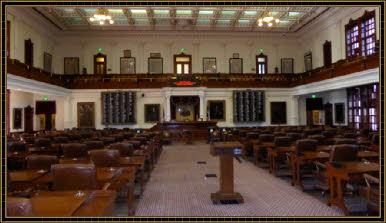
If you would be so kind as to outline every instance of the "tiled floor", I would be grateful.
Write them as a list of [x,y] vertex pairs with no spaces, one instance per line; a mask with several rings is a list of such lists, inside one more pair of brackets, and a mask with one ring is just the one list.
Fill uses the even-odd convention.
[[[244,198],[244,204],[213,205],[209,195],[219,189],[218,158],[209,155],[209,145],[204,143],[196,143],[192,145],[176,144],[165,147],[147,185],[142,199],[137,202],[136,216],[339,216],[343,215],[342,211],[336,207],[329,207],[322,200],[291,186],[289,181],[270,175],[266,169],[256,167],[250,162],[243,161],[241,164],[234,159],[235,177],[235,190],[241,193]],[[218,178],[204,178],[207,173],[216,173]],[[122,207],[118,208],[117,215],[125,215],[123,203]],[[206,161],[206,164],[197,164],[198,161]]]

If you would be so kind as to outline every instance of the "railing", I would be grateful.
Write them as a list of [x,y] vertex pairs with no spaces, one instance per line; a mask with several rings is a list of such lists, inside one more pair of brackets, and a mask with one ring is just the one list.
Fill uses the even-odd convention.
[[49,73],[37,68],[30,68],[26,65],[16,60],[8,59],[7,64],[7,72],[16,75],[71,89],[110,89],[133,88],[154,88],[171,87],[171,79],[176,76],[193,77],[199,79],[199,86],[203,86],[211,88],[262,87],[269,87],[278,88],[293,87],[349,74],[379,67],[379,55],[372,55],[374,56],[361,57],[351,60],[342,60],[332,64],[329,68],[324,67],[315,69],[311,71],[297,74],[267,74],[263,75],[251,74],[195,74],[187,75],[165,74],[133,74],[129,75],[117,74],[95,75],[96,74],[78,75],[65,75]]

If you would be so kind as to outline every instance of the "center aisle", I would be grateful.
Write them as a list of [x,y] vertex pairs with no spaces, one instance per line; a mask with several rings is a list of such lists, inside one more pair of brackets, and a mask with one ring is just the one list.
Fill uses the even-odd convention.
[[[209,144],[196,142],[192,145],[179,144],[175,143],[170,146],[165,146],[157,164],[146,187],[143,197],[139,202],[136,211],[136,216],[343,216],[342,211],[335,207],[330,207],[310,195],[292,186],[287,182],[269,174],[267,170],[262,169],[255,166],[250,162],[243,161],[241,164],[234,159],[235,177],[235,191],[241,193],[244,198],[244,204],[232,205],[213,205],[210,196],[211,193],[218,191],[219,187],[219,164],[218,157],[211,156],[209,152]],[[211,173],[217,174],[216,178],[205,178],[205,174]],[[206,164],[197,164],[198,161],[206,161]]]

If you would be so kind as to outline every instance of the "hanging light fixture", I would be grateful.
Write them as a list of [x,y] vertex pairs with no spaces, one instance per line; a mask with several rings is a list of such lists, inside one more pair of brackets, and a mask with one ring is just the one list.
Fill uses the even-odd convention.
[[277,23],[276,24],[280,22],[279,18],[274,18],[269,12],[267,8],[264,13],[263,17],[259,18],[258,21],[258,26],[261,27],[265,24],[264,23],[268,25],[268,27],[272,27],[273,26],[273,22]]
[[106,14],[105,10],[102,8],[101,7],[98,11],[98,13],[93,15],[94,16],[90,18],[91,23],[92,22],[96,21],[100,21],[99,22],[100,25],[104,25],[106,23],[113,24],[114,22],[114,21],[110,15]]

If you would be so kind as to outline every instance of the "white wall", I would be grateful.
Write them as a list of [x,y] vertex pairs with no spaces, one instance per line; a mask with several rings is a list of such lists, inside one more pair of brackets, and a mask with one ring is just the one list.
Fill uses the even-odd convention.
[[[379,40],[379,7],[340,7],[336,8],[332,8],[318,19],[311,23],[299,32],[299,49],[303,57],[305,52],[312,51],[312,63],[313,68],[323,67],[323,45],[326,40],[331,41],[332,53],[332,63],[342,59],[346,59],[345,34],[345,25],[348,24],[350,19],[354,20],[362,16],[366,10],[371,11],[375,10],[376,18],[376,39]],[[301,71],[305,71],[304,64]]]
[[[315,94],[317,98],[322,98],[323,102],[323,104],[330,103],[331,103],[333,108],[332,112],[333,114],[333,124],[335,125],[339,125],[339,124],[335,122],[335,108],[334,104],[337,103],[344,103],[345,107],[345,123],[340,125],[347,125],[347,94],[346,89],[340,89],[338,90],[328,91],[324,92],[320,92]],[[299,97],[299,124],[302,125],[306,125],[307,123],[306,108],[306,98],[311,98],[313,94],[308,94],[300,96]],[[325,119],[323,116],[323,120],[325,121]]]

